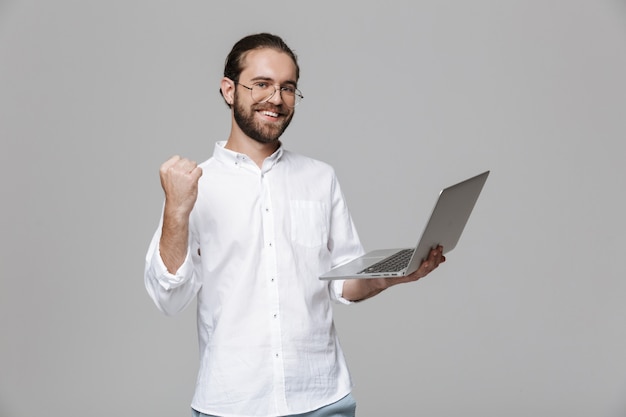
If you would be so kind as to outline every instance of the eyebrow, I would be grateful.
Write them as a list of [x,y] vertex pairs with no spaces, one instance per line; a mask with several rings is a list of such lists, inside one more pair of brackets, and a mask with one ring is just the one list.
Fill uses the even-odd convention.
[[[251,81],[267,81],[272,82],[276,81],[273,78],[264,76],[259,76],[252,78]],[[297,87],[297,83],[295,81],[291,80],[288,80],[280,84],[284,85],[288,84],[291,85],[295,87]]]

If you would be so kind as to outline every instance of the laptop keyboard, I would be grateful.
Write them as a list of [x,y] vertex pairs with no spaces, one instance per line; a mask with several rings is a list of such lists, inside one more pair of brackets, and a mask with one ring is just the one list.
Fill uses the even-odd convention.
[[412,256],[414,249],[404,249],[382,260],[359,272],[359,274],[369,273],[388,272],[396,272],[406,268]]

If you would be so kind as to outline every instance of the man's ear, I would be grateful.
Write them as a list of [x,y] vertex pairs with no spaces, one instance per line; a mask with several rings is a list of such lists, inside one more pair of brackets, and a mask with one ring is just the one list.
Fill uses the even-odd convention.
[[230,107],[234,102],[234,97],[235,85],[234,81],[229,78],[225,77],[221,79],[221,92],[224,99]]

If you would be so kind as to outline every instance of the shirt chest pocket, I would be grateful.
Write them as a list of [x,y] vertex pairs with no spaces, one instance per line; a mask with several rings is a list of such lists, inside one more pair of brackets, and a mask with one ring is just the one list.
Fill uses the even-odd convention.
[[291,238],[293,242],[306,247],[316,247],[327,244],[328,236],[328,216],[324,202],[319,201],[299,200],[290,200],[291,229]]

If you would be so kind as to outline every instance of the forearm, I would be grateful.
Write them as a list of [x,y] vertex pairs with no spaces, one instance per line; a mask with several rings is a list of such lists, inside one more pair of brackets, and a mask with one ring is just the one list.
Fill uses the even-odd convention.
[[373,297],[386,289],[391,285],[384,279],[351,279],[345,281],[343,285],[343,292],[342,297],[350,301],[361,301]]
[[176,272],[184,262],[187,255],[189,235],[189,215],[184,213],[180,214],[168,208],[166,204],[163,216],[163,222],[161,236],[159,243],[159,249],[161,257],[168,271],[172,274],[176,274]]

